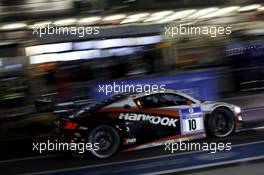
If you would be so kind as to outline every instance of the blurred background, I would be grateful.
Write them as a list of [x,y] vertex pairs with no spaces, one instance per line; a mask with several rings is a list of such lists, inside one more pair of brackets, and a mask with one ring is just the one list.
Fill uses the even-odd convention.
[[[206,100],[230,100],[244,97],[253,97],[242,101],[237,99],[237,103],[243,107],[263,104],[261,99],[264,88],[264,22],[264,5],[261,0],[162,0],[29,0],[0,0],[0,7],[0,123],[0,139],[45,133],[51,131],[49,127],[57,116],[64,116],[77,109],[96,100],[104,98],[104,94],[98,94],[98,84],[116,81],[127,83],[165,84],[167,88],[180,90],[198,98]],[[186,35],[176,36],[172,38],[165,35],[165,26],[176,26],[180,24],[190,24],[194,26],[231,26],[232,33],[228,35],[218,35],[214,38],[206,35]],[[33,28],[49,26],[54,27],[99,27],[99,34],[80,37],[76,35],[52,35],[46,34],[41,37],[33,34]],[[256,99],[254,95],[259,95]]]

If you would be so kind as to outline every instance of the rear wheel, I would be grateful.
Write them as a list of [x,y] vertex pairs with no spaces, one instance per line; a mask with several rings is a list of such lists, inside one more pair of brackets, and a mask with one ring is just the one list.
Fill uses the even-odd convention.
[[89,143],[92,143],[93,145],[98,144],[99,149],[96,150],[96,149],[91,150],[92,155],[98,158],[107,158],[111,156],[116,153],[119,148],[120,144],[120,137],[116,129],[111,126],[107,125],[100,125],[92,129],[92,130],[89,135],[88,138]]
[[235,123],[234,114],[229,110],[225,108],[216,108],[209,117],[207,121],[207,130],[209,135],[215,137],[225,137],[231,134],[235,128]]

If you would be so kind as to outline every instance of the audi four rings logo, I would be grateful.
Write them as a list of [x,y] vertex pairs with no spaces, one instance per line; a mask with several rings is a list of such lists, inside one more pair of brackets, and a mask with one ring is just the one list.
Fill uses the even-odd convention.
[[131,121],[150,121],[150,123],[155,124],[159,124],[165,126],[171,126],[176,127],[176,123],[178,120],[179,119],[170,118],[166,117],[154,116],[142,114],[130,113],[120,113],[119,118],[120,119]]

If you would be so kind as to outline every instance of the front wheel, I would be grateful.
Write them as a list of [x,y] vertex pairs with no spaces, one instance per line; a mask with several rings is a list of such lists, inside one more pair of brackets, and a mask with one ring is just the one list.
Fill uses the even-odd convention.
[[116,153],[119,148],[120,144],[120,137],[116,129],[111,126],[107,125],[100,125],[92,129],[92,130],[89,135],[88,138],[89,143],[96,144],[98,144],[99,149],[95,150],[96,149],[91,150],[92,155],[98,158],[107,158],[111,156],[115,153]]
[[229,110],[225,108],[216,108],[209,117],[207,121],[207,131],[210,136],[217,137],[225,137],[231,134],[235,128],[235,123],[234,114]]

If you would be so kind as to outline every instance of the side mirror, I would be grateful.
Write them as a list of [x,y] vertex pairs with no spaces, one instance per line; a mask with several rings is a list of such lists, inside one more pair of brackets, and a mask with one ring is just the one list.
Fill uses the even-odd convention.
[[130,109],[131,107],[131,106],[127,104],[123,106],[125,109]]

